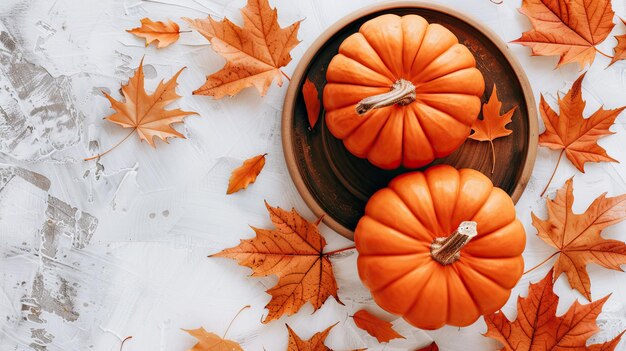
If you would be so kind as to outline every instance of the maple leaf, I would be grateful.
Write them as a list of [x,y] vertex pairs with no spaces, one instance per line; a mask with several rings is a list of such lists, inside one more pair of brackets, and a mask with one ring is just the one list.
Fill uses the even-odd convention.
[[506,129],[506,125],[511,122],[514,113],[518,106],[516,105],[508,111],[501,115],[500,112],[502,105],[497,96],[497,90],[495,84],[488,102],[482,106],[483,117],[481,120],[477,119],[472,126],[473,133],[468,138],[479,141],[489,141],[492,153],[492,168],[491,172],[493,175],[495,168],[495,162],[496,158],[493,140],[497,138],[506,136],[511,134],[512,130]]
[[623,332],[612,340],[601,344],[586,346],[586,340],[599,330],[595,322],[596,319],[610,295],[585,305],[575,302],[563,316],[556,316],[557,306],[559,298],[553,291],[552,269],[540,283],[530,284],[529,292],[527,298],[518,297],[517,308],[518,312],[517,319],[511,323],[501,311],[484,316],[488,329],[485,336],[498,340],[503,344],[503,351],[545,351],[549,350],[596,351],[613,351],[621,339]]
[[185,331],[197,339],[199,341],[192,348],[187,351],[244,351],[240,344],[234,341],[225,339],[219,336],[214,333],[208,332],[202,327],[191,330],[183,330]]
[[316,85],[307,78],[302,88],[302,92],[307,112],[308,121],[311,129],[314,128],[318,120],[320,111],[320,103],[318,91]]
[[530,47],[533,54],[542,56],[559,55],[560,57],[557,67],[568,63],[577,62],[580,70],[593,62],[597,50],[596,45],[604,41],[614,27],[613,19],[614,15],[610,0],[523,0],[520,12],[528,17],[534,29],[523,33],[521,37],[513,42]]
[[436,343],[434,342],[431,343],[431,344],[427,346],[415,351],[439,351],[439,349]]
[[268,154],[262,154],[245,160],[242,165],[233,171],[229,180],[229,186],[228,184],[227,194],[231,194],[238,191],[247,188],[248,184],[254,183],[257,177],[265,165],[265,156]]
[[[616,61],[626,59],[626,34],[622,34],[624,35],[616,35],[615,38],[617,41],[617,43],[614,49],[614,55],[611,62],[609,66],[615,63]],[[626,25],[626,21],[625,20],[620,18],[620,19],[624,25]]]
[[150,95],[146,93],[144,86],[143,58],[134,75],[129,80],[127,84],[122,86],[122,93],[126,102],[118,101],[105,92],[102,92],[110,102],[112,107],[116,112],[105,119],[126,128],[132,128],[131,132],[124,139],[107,151],[85,159],[89,160],[101,157],[114,149],[134,133],[138,133],[140,140],[146,140],[150,146],[155,147],[154,138],[159,138],[166,142],[168,137],[179,137],[184,139],[184,136],[173,128],[172,124],[182,122],[184,117],[197,113],[179,109],[165,110],[166,106],[181,97],[175,91],[177,84],[176,80],[184,68],[178,71],[171,79],[166,82],[161,81],[154,93]]
[[148,18],[143,18],[141,21],[142,26],[128,30],[126,31],[140,38],[144,38],[147,46],[155,40],[157,43],[157,48],[164,48],[175,42],[179,39],[180,34],[179,25],[169,19],[167,23],[160,21],[154,22]]
[[372,336],[376,338],[379,343],[386,342],[396,338],[406,339],[404,337],[395,331],[392,327],[392,323],[382,320],[365,310],[360,310],[353,315],[353,319],[357,327],[366,331]]
[[578,170],[584,173],[584,163],[589,162],[616,162],[597,142],[600,137],[613,134],[609,129],[613,124],[618,115],[626,108],[622,107],[616,109],[606,110],[601,107],[588,118],[583,117],[585,102],[582,98],[582,82],[585,76],[584,72],[574,83],[571,88],[563,98],[558,97],[559,115],[552,109],[541,94],[540,113],[546,129],[539,137],[539,144],[561,152],[552,176],[541,194],[542,197],[555,174],[563,154],[567,157]]
[[240,344],[234,341],[225,339],[225,337],[237,316],[244,310],[251,306],[247,305],[240,309],[231,321],[228,326],[222,337],[219,336],[214,333],[206,331],[203,327],[196,329],[189,330],[183,329],[182,330],[188,333],[197,339],[198,341],[189,351],[244,351]]
[[294,209],[290,212],[284,210],[278,207],[272,207],[265,201],[266,206],[275,229],[263,229],[252,227],[256,234],[255,238],[241,241],[238,246],[224,250],[209,257],[224,257],[237,260],[240,265],[246,266],[252,269],[254,277],[262,277],[272,275],[277,275],[279,279],[277,285],[266,291],[272,298],[266,306],[269,312],[263,323],[278,319],[284,314],[294,315],[308,300],[317,311],[331,295],[340,303],[337,293],[337,284],[334,276],[331,262],[328,256],[333,253],[323,253],[323,249],[326,244],[325,239],[321,236],[317,227],[319,220],[314,223],[307,221]]
[[285,75],[280,69],[288,64],[291,60],[290,52],[299,42],[297,36],[300,20],[285,28],[281,28],[277,20],[277,10],[270,7],[268,0],[248,0],[247,5],[241,9],[245,24],[241,28],[226,18],[219,22],[210,17],[196,20],[185,18],[187,22],[209,40],[214,50],[227,60],[226,65],[219,71],[207,77],[205,84],[194,92],[194,94],[213,96],[216,100],[227,95],[233,96],[245,88],[254,86],[263,97],[272,83],[276,79],[278,87],[283,85],[281,75]]
[[311,338],[306,341],[304,341],[286,324],[289,334],[288,347],[287,351],[332,351],[331,349],[324,345],[325,340],[328,335],[330,331],[337,323],[335,323],[321,332],[314,334]]
[[601,238],[601,231],[608,226],[618,223],[626,218],[626,194],[607,198],[605,193],[594,200],[583,214],[575,214],[572,210],[574,199],[572,178],[570,178],[561,189],[557,191],[554,200],[547,199],[548,220],[542,220],[532,213],[532,224],[538,231],[538,236],[547,243],[559,250],[550,257],[560,254],[555,264],[555,280],[563,273],[565,273],[571,286],[583,294],[587,299],[591,301],[590,280],[586,269],[586,265],[593,262],[606,268],[621,271],[620,265],[626,263],[626,244],[617,240]]

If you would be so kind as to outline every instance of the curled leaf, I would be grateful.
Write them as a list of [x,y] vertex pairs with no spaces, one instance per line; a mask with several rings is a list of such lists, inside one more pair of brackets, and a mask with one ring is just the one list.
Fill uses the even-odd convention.
[[319,95],[316,85],[307,78],[302,88],[302,92],[307,112],[308,121],[311,129],[314,128],[318,120],[320,111],[320,104]]
[[140,38],[144,38],[146,42],[146,46],[155,41],[157,42],[157,48],[164,48],[175,42],[179,39],[180,34],[179,25],[170,20],[166,22],[159,21],[155,22],[148,18],[141,19],[141,26],[126,31]]
[[249,184],[254,183],[257,177],[265,165],[265,156],[268,154],[263,154],[251,158],[244,161],[242,165],[234,170],[231,175],[227,191],[227,194],[231,194],[240,190],[247,188]]
[[372,336],[376,338],[379,343],[386,342],[396,338],[400,338],[404,339],[404,337],[393,329],[392,323],[382,320],[365,310],[358,310],[353,316],[353,320],[358,327],[368,332]]

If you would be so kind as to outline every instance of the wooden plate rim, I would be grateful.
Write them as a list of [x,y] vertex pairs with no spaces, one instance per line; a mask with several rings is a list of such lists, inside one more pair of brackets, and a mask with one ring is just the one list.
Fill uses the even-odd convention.
[[495,32],[472,18],[458,11],[442,5],[417,1],[394,1],[389,3],[371,5],[360,9],[340,19],[324,31],[310,46],[300,60],[295,69],[288,87],[284,103],[281,121],[282,145],[287,166],[290,176],[303,200],[316,216],[324,216],[323,221],[326,225],[341,235],[349,239],[353,239],[353,231],[345,227],[326,213],[309,190],[297,167],[292,129],[295,103],[299,93],[298,89],[312,59],[319,50],[329,39],[346,26],[362,17],[381,11],[399,8],[420,8],[440,12],[458,19],[470,25],[487,37],[498,49],[504,56],[513,69],[521,86],[528,111],[529,127],[528,152],[525,157],[521,175],[511,196],[515,204],[521,196],[530,178],[536,158],[538,138],[537,108],[532,89],[527,77],[520,64],[510,51],[508,47]]

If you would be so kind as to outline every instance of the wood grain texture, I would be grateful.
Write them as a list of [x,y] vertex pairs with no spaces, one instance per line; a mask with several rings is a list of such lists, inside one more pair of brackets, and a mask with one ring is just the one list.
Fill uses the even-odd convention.
[[[284,104],[282,119],[282,137],[286,161],[293,181],[307,204],[317,216],[325,215],[324,222],[330,227],[347,238],[352,238],[352,231],[362,214],[368,198],[377,190],[385,186],[393,177],[410,170],[402,168],[390,171],[379,169],[364,159],[359,159],[348,152],[341,141],[332,136],[322,117],[314,129],[309,129],[304,101],[300,92],[306,77],[321,89],[326,83],[325,74],[327,65],[337,52],[339,46],[345,38],[357,31],[364,22],[384,13],[393,13],[398,15],[417,14],[432,23],[438,23],[450,29],[458,38],[459,42],[467,46],[477,59],[477,67],[484,75],[486,87],[496,85],[505,111],[519,104],[510,127],[514,131],[512,136],[494,140],[497,157],[501,161],[492,175],[489,144],[468,139],[459,149],[447,157],[436,160],[430,165],[446,163],[458,168],[471,168],[479,170],[491,178],[495,185],[505,190],[515,201],[519,199],[529,179],[535,161],[537,144],[537,110],[530,85],[520,65],[510,53],[506,45],[491,31],[468,17],[440,5],[405,1],[377,5],[360,10],[340,20],[323,33],[311,46],[305,54],[296,69],[290,84]],[[490,91],[486,91],[482,101],[487,101]]]

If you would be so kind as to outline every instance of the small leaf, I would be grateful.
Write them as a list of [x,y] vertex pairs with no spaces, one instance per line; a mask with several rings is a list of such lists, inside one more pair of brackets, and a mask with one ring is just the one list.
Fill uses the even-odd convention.
[[392,323],[382,320],[365,310],[360,310],[353,315],[353,319],[357,327],[366,331],[372,336],[376,338],[379,343],[386,342],[396,338],[400,338],[404,339],[405,337],[396,332],[392,327]]
[[191,330],[182,329],[197,339],[198,341],[189,351],[244,351],[240,344],[234,341],[224,339],[213,333],[206,331],[203,327]]
[[415,350],[418,351],[439,351],[439,349],[436,343],[433,341],[431,344],[421,349]]
[[231,194],[240,190],[247,188],[249,184],[254,183],[257,177],[265,165],[265,156],[268,154],[263,154],[251,158],[244,161],[242,165],[234,170],[231,175],[227,191],[227,194]]
[[243,351],[242,347],[237,342],[225,339],[227,333],[235,320],[241,312],[250,307],[250,304],[240,309],[230,322],[222,337],[210,332],[208,332],[202,327],[197,329],[189,330],[181,329],[184,331],[195,337],[198,341],[193,348],[187,351]]
[[263,97],[274,80],[281,86],[283,73],[280,68],[286,66],[291,60],[290,51],[301,42],[297,38],[300,20],[285,28],[280,27],[276,10],[270,7],[268,0],[248,0],[247,5],[241,9],[245,24],[241,28],[226,18],[219,22],[210,17],[203,19],[183,19],[209,40],[214,50],[225,58],[227,63],[221,70],[207,77],[205,84],[196,90],[193,94],[212,96],[216,99],[237,94],[243,89],[249,87],[255,87]]
[[157,41],[157,48],[164,48],[175,42],[179,39],[180,34],[179,25],[169,19],[166,23],[160,21],[154,22],[148,18],[143,18],[141,21],[142,26],[128,30],[126,31],[138,37],[146,39],[146,46],[147,46],[154,41]]
[[493,143],[494,139],[510,135],[513,130],[506,129],[506,125],[511,122],[514,113],[518,106],[515,106],[502,115],[500,115],[502,104],[498,98],[495,83],[489,101],[482,107],[483,116],[483,120],[476,120],[472,126],[473,133],[468,138],[479,141],[489,141],[490,143],[492,154],[492,174],[494,173],[496,160],[495,149]]
[[252,277],[262,277],[273,275],[278,276],[278,283],[266,292],[272,296],[266,308],[270,311],[262,323],[267,323],[284,315],[294,315],[306,302],[310,302],[315,310],[319,309],[328,298],[332,296],[339,302],[339,298],[337,294],[337,285],[334,275],[331,261],[323,251],[326,241],[320,234],[316,223],[309,222],[293,209],[289,212],[277,207],[272,207],[266,202],[265,204],[275,229],[263,229],[252,227],[256,234],[255,238],[244,240],[236,247],[223,250],[210,257],[223,257],[237,260],[240,265],[250,267],[253,271]]
[[307,78],[302,88],[302,92],[307,112],[308,121],[311,128],[314,128],[318,120],[320,111],[320,104],[318,91],[316,85]]
[[559,298],[553,291],[552,269],[541,282],[530,285],[528,297],[519,297],[517,301],[517,319],[511,323],[501,311],[483,317],[489,329],[485,335],[501,342],[503,346],[502,351],[546,351],[550,350],[613,351],[621,339],[623,332],[608,342],[586,346],[587,340],[599,330],[595,322],[609,296],[585,305],[575,301],[565,314],[561,316],[556,316],[557,307]]
[[605,193],[594,200],[584,213],[576,214],[571,210],[574,202],[572,177],[570,178],[561,189],[557,191],[556,196],[554,200],[547,199],[548,219],[543,220],[531,213],[533,226],[538,230],[538,236],[548,244],[558,250],[559,256],[555,264],[555,280],[563,273],[565,273],[571,286],[577,290],[589,300],[591,300],[590,280],[585,266],[590,263],[595,263],[605,268],[621,271],[620,265],[626,263],[626,245],[621,241],[602,238],[601,233],[604,228],[626,219],[626,194],[607,198]]
[[[609,66],[620,60],[626,59],[626,34],[621,34],[623,35],[616,35],[615,38],[617,41],[617,43],[614,49],[614,55],[611,62]],[[626,21],[624,19],[620,18],[620,19],[624,25],[626,25]]]
[[330,331],[336,324],[336,323],[323,331],[315,334],[308,340],[304,341],[286,324],[289,334],[288,347],[287,351],[332,351],[331,349],[324,345],[325,340],[327,337]]

